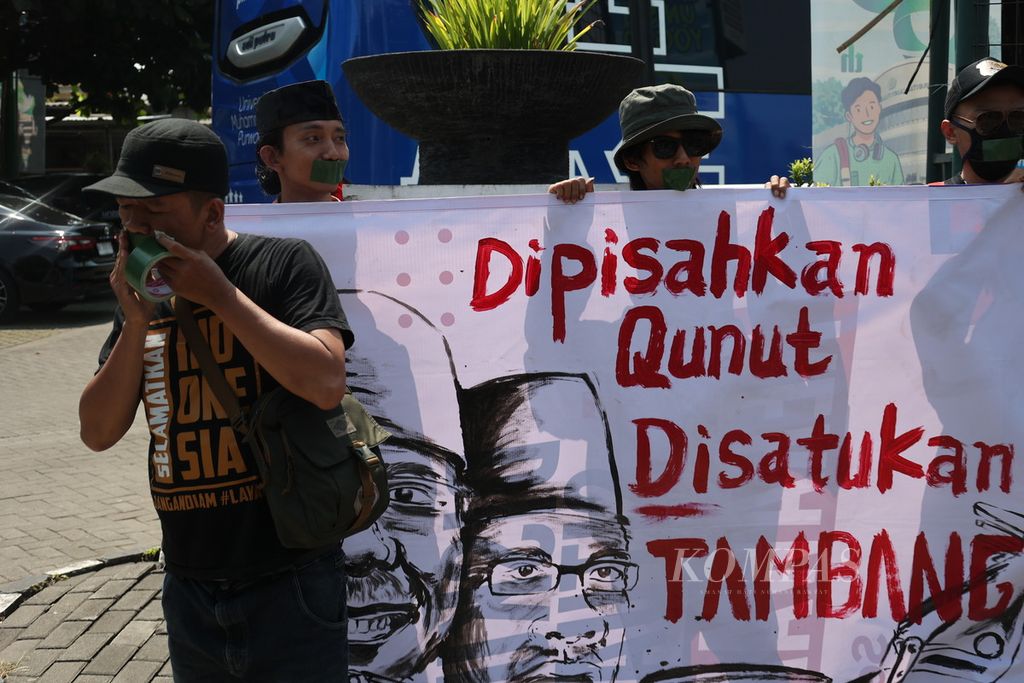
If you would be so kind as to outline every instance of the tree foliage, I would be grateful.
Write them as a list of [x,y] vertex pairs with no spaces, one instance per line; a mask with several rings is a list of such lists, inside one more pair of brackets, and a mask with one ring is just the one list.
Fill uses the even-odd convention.
[[834,77],[823,80],[818,80],[813,83],[812,90],[814,95],[813,118],[812,131],[816,134],[845,122],[845,110],[842,103],[841,94],[844,84]]
[[124,0],[9,0],[0,4],[0,73],[6,74],[22,67],[41,77],[47,85],[72,84],[76,108],[85,112],[107,112],[122,120],[132,120],[142,113],[163,113],[181,105],[204,112],[210,105],[211,41],[213,26],[213,0],[143,0],[131,3]]

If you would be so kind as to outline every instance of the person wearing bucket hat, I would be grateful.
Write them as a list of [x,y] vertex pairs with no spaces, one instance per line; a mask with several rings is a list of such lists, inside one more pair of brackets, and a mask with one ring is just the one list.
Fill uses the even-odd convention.
[[262,188],[267,195],[277,195],[277,202],[341,201],[344,172],[349,156],[344,123],[330,84],[322,80],[313,80],[289,85],[267,92],[256,102],[256,120],[258,133],[256,174]]
[[110,281],[118,302],[112,330],[99,355],[99,368],[84,389],[79,403],[80,437],[92,451],[112,447],[129,431],[141,401],[150,431],[149,468],[151,494],[161,523],[166,568],[162,600],[174,680],[343,680],[348,676],[343,556],[337,544],[310,550],[287,549],[279,540],[262,490],[254,454],[210,391],[175,315],[184,298],[193,303],[195,321],[245,411],[263,394],[280,386],[323,408],[337,406],[346,390],[344,350],[354,341],[326,265],[306,241],[234,233],[224,225],[224,197],[229,185],[225,146],[209,128],[193,121],[165,118],[137,128],[127,134],[115,173],[86,189],[115,196],[126,232],[151,239],[170,254],[159,263],[160,274],[176,295],[177,303],[145,299],[126,279],[129,244],[124,234]]
[[[620,102],[619,115],[622,139],[614,156],[615,167],[627,174],[632,190],[667,189],[685,190],[700,184],[697,175],[702,158],[717,147],[722,137],[722,127],[714,118],[698,113],[694,93],[674,83],[636,88]],[[593,178],[576,177],[549,186],[549,192],[565,202],[574,203],[594,189]]]
[[1013,182],[1021,179],[1016,167],[1024,152],[1024,68],[1017,65],[1008,65],[988,56],[967,66],[956,75],[948,89],[944,110],[945,117],[940,125],[943,136],[959,153],[963,161],[961,173],[938,184],[952,185],[986,183]]

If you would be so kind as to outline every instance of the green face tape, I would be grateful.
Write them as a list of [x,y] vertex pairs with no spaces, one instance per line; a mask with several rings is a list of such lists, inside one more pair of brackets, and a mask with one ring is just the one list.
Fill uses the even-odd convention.
[[664,169],[662,173],[664,186],[667,189],[672,189],[680,191],[684,191],[690,188],[696,172],[693,168],[687,167],[682,168],[676,168]]
[[985,161],[1015,161],[1021,159],[1024,154],[1024,137],[1018,137],[990,139],[982,140],[981,146],[982,150],[982,154],[981,159]]
[[310,180],[314,182],[336,185],[342,181],[347,162],[344,160],[338,160],[332,161],[320,159],[313,160],[310,175]]
[[156,267],[158,262],[171,255],[154,237],[129,233],[129,238],[133,246],[126,263],[126,275],[128,283],[145,299],[152,302],[167,301],[174,293],[168,284],[164,281]]

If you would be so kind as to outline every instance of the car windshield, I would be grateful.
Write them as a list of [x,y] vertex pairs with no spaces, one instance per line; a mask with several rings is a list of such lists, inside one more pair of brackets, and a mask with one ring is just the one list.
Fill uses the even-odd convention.
[[9,219],[26,218],[57,226],[66,225],[80,225],[83,221],[78,217],[32,199],[10,195],[0,195],[0,218],[5,224]]

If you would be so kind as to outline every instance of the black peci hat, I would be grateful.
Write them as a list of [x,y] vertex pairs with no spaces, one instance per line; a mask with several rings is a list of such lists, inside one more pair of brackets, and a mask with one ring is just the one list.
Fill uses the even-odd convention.
[[83,191],[99,192],[121,197],[141,198],[168,195],[186,191],[210,192],[222,197],[228,193],[228,165],[226,149],[217,135],[205,125],[190,120],[170,118],[154,121],[134,129],[125,137],[117,167],[112,175],[84,188]]
[[944,108],[945,118],[949,119],[958,104],[988,87],[1000,84],[1009,84],[1016,85],[1024,89],[1024,68],[1016,65],[1008,65],[990,57],[986,57],[975,62],[962,69],[953,80],[948,90]]
[[321,120],[343,120],[330,84],[322,80],[314,80],[289,85],[269,91],[259,98],[256,104],[256,124],[259,135],[264,136],[271,131],[296,123]]

